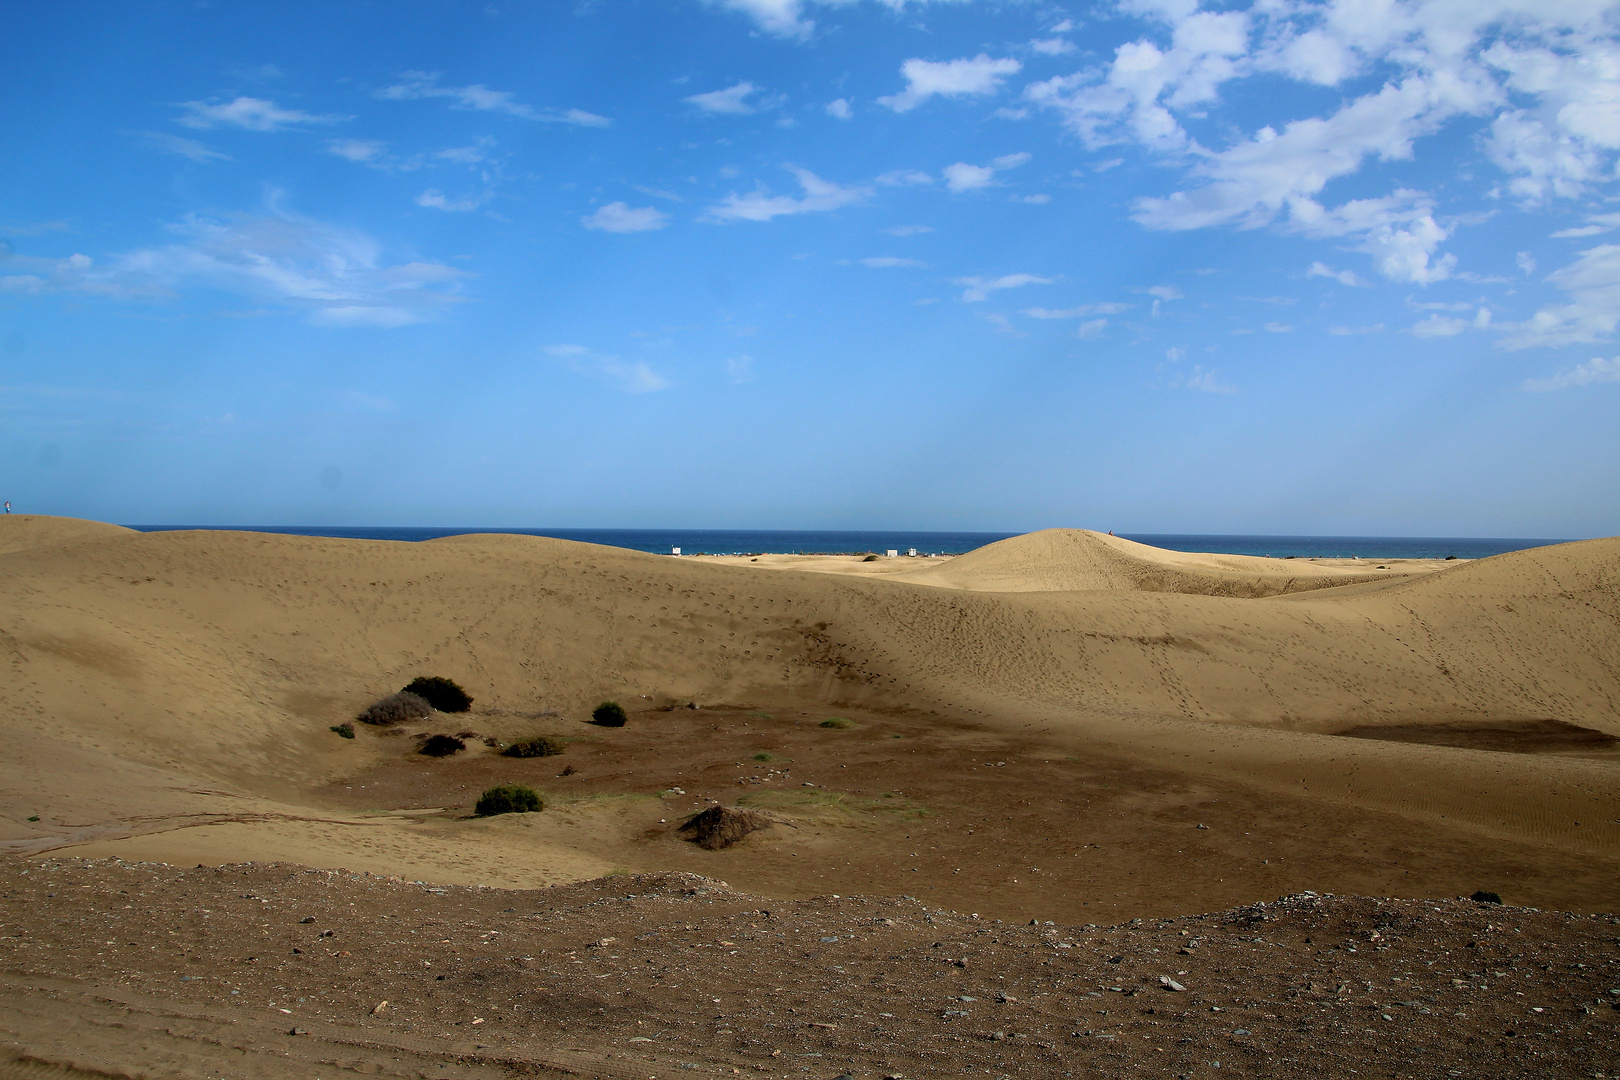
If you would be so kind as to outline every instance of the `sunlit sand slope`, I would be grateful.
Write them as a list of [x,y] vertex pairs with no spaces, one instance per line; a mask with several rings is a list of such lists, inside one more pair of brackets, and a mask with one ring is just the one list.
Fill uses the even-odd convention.
[[0,838],[25,846],[40,835],[22,816],[53,806],[52,842],[94,839],[147,818],[175,828],[188,813],[271,825],[316,779],[352,768],[369,750],[325,730],[418,674],[453,674],[486,708],[579,711],[604,698],[711,703],[842,702],[1083,735],[1141,754],[1396,808],[1476,814],[1496,828],[1565,833],[1581,846],[1613,846],[1606,833],[1570,824],[1599,812],[1494,807],[1504,790],[1612,801],[1604,766],[1299,735],[1370,725],[1464,720],[1554,719],[1620,735],[1620,540],[1591,541],[1506,555],[1415,578],[1288,592],[1288,583],[1333,578],[1290,563],[1158,552],[1097,534],[1049,532],[1002,543],[916,575],[931,582],[753,569],[524,536],[470,536],[413,544],[221,532],[150,533],[16,516],[1,519],[0,724],[9,749],[0,792]]
[[1000,541],[932,567],[902,575],[904,580],[956,589],[999,592],[1061,591],[1126,591],[1240,597],[1260,597],[1367,581],[1401,579],[1422,570],[1409,569],[1380,573],[1369,563],[1356,566],[1321,565],[1308,561],[1230,555],[1187,553],[1158,549],[1110,535],[1084,530],[1049,529]]

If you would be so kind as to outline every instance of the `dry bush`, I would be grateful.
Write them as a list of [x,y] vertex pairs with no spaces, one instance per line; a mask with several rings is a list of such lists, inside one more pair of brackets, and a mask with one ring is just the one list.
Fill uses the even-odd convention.
[[363,723],[382,726],[398,724],[424,719],[432,714],[433,709],[429,702],[416,694],[402,691],[380,699],[358,715],[356,719]]
[[484,791],[475,805],[475,815],[480,816],[494,816],[499,814],[537,812],[543,809],[543,802],[539,794],[533,789],[523,785],[501,785]]
[[687,834],[686,839],[707,850],[716,850],[730,846],[754,831],[770,827],[776,823],[775,819],[759,812],[722,806],[715,806],[698,813],[681,825],[676,831]]
[[465,749],[465,743],[460,739],[452,736],[441,734],[435,734],[425,740],[418,750],[420,754],[435,757],[446,757]]
[[561,743],[546,737],[535,737],[514,742],[503,751],[503,755],[519,758],[526,758],[557,755],[563,753],[564,747]]
[[436,710],[447,713],[468,712],[473,699],[453,680],[437,676],[415,678],[402,692],[411,693],[423,698]]
[[628,719],[625,711],[617,702],[602,702],[592,713],[592,722],[600,726],[615,727],[624,727]]

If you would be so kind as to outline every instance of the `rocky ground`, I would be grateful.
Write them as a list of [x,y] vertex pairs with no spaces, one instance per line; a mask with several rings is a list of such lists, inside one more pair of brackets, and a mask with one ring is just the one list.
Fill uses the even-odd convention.
[[1301,895],[1206,915],[1105,925],[1018,924],[935,908],[914,898],[834,895],[785,902],[737,892],[712,879],[681,873],[623,876],[531,892],[449,887],[278,864],[189,869],[108,860],[0,862],[0,1040],[9,1055],[0,1076],[337,1077],[351,1073],[422,1078],[560,1074],[665,1080],[690,1074],[886,1077],[1603,1077],[1620,1076],[1620,920],[1474,902]]

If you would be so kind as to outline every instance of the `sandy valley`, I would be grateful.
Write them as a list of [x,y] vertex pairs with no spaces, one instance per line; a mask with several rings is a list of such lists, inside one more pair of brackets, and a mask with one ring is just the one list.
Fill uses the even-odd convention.
[[[0,789],[7,956],[0,1025],[14,1075],[201,1075],[228,1057],[256,1075],[309,1075],[313,1065],[405,1076],[775,1071],[795,1075],[1304,1075],[1314,1055],[1382,1075],[1440,1075],[1425,1055],[1450,1046],[1455,1075],[1597,1076],[1616,1071],[1620,966],[1620,755],[1620,540],[1587,541],[1467,562],[1266,559],[1164,552],[1098,533],[1050,529],[949,559],[766,556],[674,558],[530,537],[490,534],[410,544],[222,532],[139,533],[97,523],[16,515],[0,520],[0,655],[8,762]],[[474,696],[472,711],[340,738],[329,729],[421,674],[453,677]],[[694,812],[716,804],[769,812],[779,823],[720,851],[701,850],[675,831]],[[539,814],[472,817],[479,791],[513,781],[542,791]],[[463,735],[467,750],[440,760],[416,753],[419,735]],[[501,745],[542,734],[562,746],[556,756],[511,759]],[[630,712],[623,729],[586,723],[607,698]],[[1457,899],[1498,892],[1505,906]]]

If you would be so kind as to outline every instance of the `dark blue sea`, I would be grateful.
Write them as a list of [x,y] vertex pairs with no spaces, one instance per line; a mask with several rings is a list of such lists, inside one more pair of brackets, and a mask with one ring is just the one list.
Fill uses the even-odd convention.
[[[131,527],[147,532],[186,529],[225,529],[296,535],[409,542],[476,533],[502,533],[542,536],[665,554],[679,547],[683,554],[854,553],[916,550],[918,554],[959,554],[1019,534],[1008,532],[753,530],[515,528],[487,527],[373,527],[149,525]],[[1407,558],[1478,558],[1566,541],[1560,539],[1158,534],[1120,534],[1143,544],[1177,551],[1302,558],[1316,557]]]

